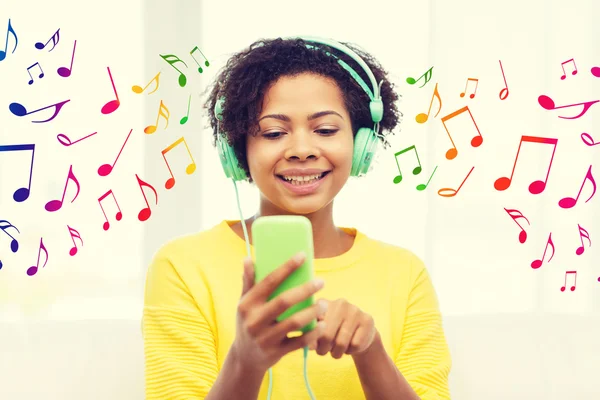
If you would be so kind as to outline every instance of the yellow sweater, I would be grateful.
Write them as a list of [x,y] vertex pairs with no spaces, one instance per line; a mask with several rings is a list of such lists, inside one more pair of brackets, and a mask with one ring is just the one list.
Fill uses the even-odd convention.
[[[205,399],[217,377],[235,336],[237,307],[242,289],[243,258],[247,255],[245,242],[229,227],[237,221],[226,220],[205,231],[178,238],[164,245],[156,254],[147,273],[143,322],[145,356],[146,400]],[[315,297],[333,300],[344,298],[372,316],[388,353],[404,376],[422,400],[450,399],[448,380],[451,362],[436,295],[424,264],[410,251],[370,238],[353,228],[341,228],[355,236],[353,247],[341,256],[314,260],[315,277],[324,278],[325,286]],[[320,357],[315,351],[309,351],[307,360],[308,380],[317,400],[343,400],[366,399],[352,357],[348,354],[336,360],[329,354]],[[305,385],[303,350],[299,349],[283,357],[273,368],[272,400],[296,400],[310,398]],[[258,399],[263,400],[267,397],[269,376],[265,373]]]

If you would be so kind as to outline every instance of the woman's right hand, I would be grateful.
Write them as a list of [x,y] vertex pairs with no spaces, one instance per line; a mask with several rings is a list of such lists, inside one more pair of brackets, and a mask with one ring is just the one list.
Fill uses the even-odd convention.
[[320,290],[323,285],[317,285],[317,279],[285,291],[268,302],[268,297],[285,279],[303,263],[305,258],[303,254],[297,254],[258,283],[254,284],[255,275],[253,261],[248,257],[244,262],[243,291],[238,306],[236,336],[232,348],[236,353],[237,360],[242,363],[245,368],[258,369],[263,373],[278,362],[285,354],[316,343],[325,326],[323,321],[318,322],[316,328],[299,336],[288,338],[288,333],[299,330],[318,317],[324,314],[326,310],[322,302],[318,301],[313,305],[295,313],[286,319],[279,322],[275,319],[292,306],[308,298]]

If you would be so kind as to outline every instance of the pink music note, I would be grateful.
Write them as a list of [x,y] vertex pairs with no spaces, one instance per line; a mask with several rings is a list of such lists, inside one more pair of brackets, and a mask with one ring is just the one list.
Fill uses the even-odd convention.
[[[454,197],[460,190],[474,169],[474,165],[467,175],[458,188],[459,189],[447,188],[443,188],[439,190],[438,189],[438,194],[443,197]],[[447,194],[442,194],[442,192],[450,192]]]
[[594,142],[594,140],[590,134],[583,132],[581,135],[582,140],[586,145],[591,146],[595,146],[600,144],[600,140],[599,142]]
[[558,139],[554,138],[547,138],[523,135],[521,138],[512,171],[510,177],[502,177],[496,180],[494,184],[495,189],[499,191],[504,191],[511,185],[521,146],[524,142],[548,144],[553,144],[553,150],[546,176],[544,181],[539,180],[532,182],[529,186],[529,192],[532,194],[537,194],[541,193],[545,190],[557,145]]
[[436,83],[433,93],[429,108],[427,114],[423,113],[418,114],[415,119],[417,123],[424,123],[428,120],[434,98],[437,98],[439,102],[440,106],[437,112],[434,117],[435,119],[441,110],[442,105],[442,101],[439,93],[437,88],[438,84]]
[[428,186],[436,171],[438,167],[437,165],[434,169],[434,170],[428,180],[427,183],[417,185],[416,189],[419,191],[421,191],[425,190]]
[[[500,66],[504,81],[505,85],[505,88],[502,89],[499,94],[500,100],[505,100],[507,97],[509,93],[509,90],[507,84],[505,75],[503,69],[502,65],[501,60],[499,60]],[[505,93],[504,95],[503,97],[503,93]]]
[[583,254],[585,250],[583,240],[584,236],[588,241],[589,243],[589,247],[591,247],[591,241],[590,237],[589,232],[578,224],[579,232],[581,243],[581,247],[577,247],[576,254],[579,255]]
[[458,152],[455,144],[446,125],[446,121],[447,121],[467,111],[471,118],[477,130],[478,134],[472,138],[471,143],[471,147],[478,147],[482,144],[483,140],[482,136],[476,123],[471,112],[467,106],[466,106],[447,115],[441,119],[444,127],[449,137],[453,147],[449,149],[446,153],[446,159],[451,160],[457,156]]
[[181,137],[162,151],[162,154],[171,176],[166,182],[165,185],[166,189],[171,189],[175,184],[175,179],[171,169],[167,160],[165,154],[183,142],[191,159],[191,163],[186,167],[186,173],[189,175],[193,173],[196,169],[196,165],[188,146],[184,138],[185,137]]
[[575,117],[567,117],[559,116],[559,118],[568,119],[576,119],[584,115],[589,109],[592,105],[600,101],[600,100],[597,100],[580,103],[573,104],[564,106],[556,106],[554,102],[550,97],[545,95],[538,96],[538,102],[544,109],[549,110],[559,109],[564,108],[582,105],[584,106],[583,111]]
[[517,220],[519,218],[523,218],[530,226],[530,223],[526,217],[518,210],[514,209],[508,209],[504,208],[505,210],[514,221],[521,229],[521,231],[519,234],[519,242],[521,243],[525,243],[527,239],[527,233]]
[[98,132],[95,132],[91,134],[81,138],[73,142],[72,142],[70,138],[64,134],[61,133],[57,135],[57,140],[62,144],[65,146],[71,146],[71,145],[81,141],[96,134]]
[[142,209],[139,213],[138,216],[139,221],[145,221],[149,219],[151,215],[151,209],[148,202],[147,198],[144,192],[143,187],[150,188],[154,193],[156,201],[156,204],[158,204],[158,196],[156,191],[154,187],[148,183],[141,180],[136,173],[136,178],[138,182],[139,186],[144,198],[147,207]]
[[532,269],[536,269],[540,268],[545,258],[546,252],[548,248],[548,245],[550,245],[552,249],[552,254],[547,262],[549,263],[553,257],[554,256],[555,248],[554,244],[551,237],[551,233],[550,233],[544,252],[541,260],[534,260],[531,264]]
[[592,67],[591,70],[592,75],[596,77],[600,77],[600,67],[596,66],[594,67]]
[[111,72],[109,67],[107,67],[108,72],[111,82],[116,98],[115,100],[112,100],[108,102],[101,108],[101,112],[104,114],[109,114],[113,112],[119,108],[120,104],[119,96],[118,95],[114,82]]
[[73,256],[77,254],[78,250],[77,246],[75,242],[75,237],[76,237],[80,240],[82,247],[83,245],[83,241],[81,237],[79,232],[76,230],[67,225],[70,235],[74,245],[70,250],[69,253],[70,256]]
[[53,50],[60,39],[60,34],[59,36],[60,27],[45,44],[38,42],[35,44],[35,48],[39,50],[44,49],[52,40],[52,47],[49,51],[49,52]]
[[166,120],[165,130],[168,126],[169,119],[170,117],[170,113],[168,109],[163,103],[163,101],[161,100],[157,117],[155,125],[150,125],[143,129],[146,134],[151,134],[155,132],[157,128],[159,119],[162,115]]
[[574,61],[574,59],[571,59],[561,63],[561,66],[563,70],[563,75],[561,76],[561,80],[563,80],[566,78],[566,74],[564,66],[567,63],[572,62],[574,67],[574,70],[572,71],[572,75],[576,75],[578,71],[576,65]]
[[576,198],[566,197],[560,200],[558,204],[561,208],[566,209],[571,208],[576,205],[583,188],[585,184],[588,179],[592,184],[593,187],[591,196],[584,202],[586,203],[593,197],[596,191],[596,183],[592,174],[592,165],[590,165],[580,189],[578,194]]
[[8,49],[8,45],[9,33],[13,33],[12,34],[15,40],[15,45],[11,53],[12,54],[14,54],[18,44],[18,38],[11,24],[11,20],[9,18],[8,22],[8,26],[6,39],[5,48],[4,50],[0,50],[0,61],[3,61],[6,57]]
[[564,292],[566,289],[567,283],[566,285],[567,279],[567,275],[570,274],[574,274],[574,282],[573,286],[571,286],[570,290],[573,291],[576,289],[577,271],[566,271],[565,275],[565,279],[564,286],[561,287],[561,292]]
[[24,150],[31,151],[31,161],[29,177],[29,182],[27,187],[23,187],[16,190],[13,195],[13,199],[17,202],[22,202],[28,199],[30,195],[31,189],[32,176],[34,161],[35,148],[35,144],[18,144],[16,145],[0,145],[0,153],[4,152],[15,151],[20,151]]
[[71,164],[68,174],[63,193],[61,200],[52,200],[46,203],[45,208],[48,212],[53,212],[61,209],[64,201],[68,184],[71,180],[75,183],[77,190],[75,195],[71,203],[73,203],[78,196],[80,189],[80,185],[72,170],[72,166]]
[[49,257],[48,256],[48,252],[43,243],[43,239],[41,237],[40,239],[40,243],[38,252],[38,256],[36,265],[31,267],[27,269],[27,276],[31,276],[35,275],[38,271],[41,252],[43,250],[45,254],[46,258],[46,259],[42,267],[43,269],[47,263]]
[[121,153],[131,134],[133,129],[131,129],[116,158],[112,165],[110,164],[104,164],[100,166],[98,170],[98,174],[101,176],[105,176],[109,175],[112,171],[115,165],[121,154]]
[[[20,235],[20,232],[17,227],[13,225],[9,222],[6,220],[0,220],[0,230],[1,230],[8,236],[12,239],[11,242],[10,247],[12,252],[15,253],[17,252],[19,248],[19,244],[17,240],[9,233],[7,231],[8,228],[14,228]],[[1,259],[0,262],[0,268],[1,270],[3,265]]]
[[62,108],[66,103],[70,101],[70,99],[64,101],[29,112],[26,109],[22,104],[14,102],[9,105],[9,109],[13,115],[20,117],[31,114],[53,107],[55,108],[54,114],[50,118],[46,120],[40,121],[30,121],[33,123],[41,123],[48,122],[54,119],[58,114]]
[[30,85],[34,83],[34,79],[32,75],[31,74],[30,69],[37,65],[40,71],[39,78],[43,78],[44,77],[44,73],[40,65],[39,66],[39,62],[36,62],[26,69],[31,79],[29,80],[28,84]]
[[105,194],[98,198],[98,201],[105,218],[106,221],[103,224],[103,228],[106,232],[110,227],[110,224],[107,216],[102,205],[102,200],[103,200],[111,194],[119,211],[116,213],[115,217],[118,222],[122,219],[122,212],[119,206],[115,196],[112,190],[108,190]]
[[474,78],[468,78],[465,87],[465,89],[460,95],[461,98],[465,96],[469,82],[472,81],[476,82],[475,83],[475,88],[473,93],[468,96],[472,99],[475,97],[478,86],[478,79]]
[[75,40],[74,43],[74,47],[73,47],[71,63],[69,68],[65,67],[59,67],[57,70],[58,75],[62,77],[68,77],[71,75],[72,71],[76,46],[77,40]]

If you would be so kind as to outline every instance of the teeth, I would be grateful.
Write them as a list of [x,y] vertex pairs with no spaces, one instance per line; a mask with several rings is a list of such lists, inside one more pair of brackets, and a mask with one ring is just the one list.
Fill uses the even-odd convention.
[[283,178],[294,185],[302,185],[306,184],[313,183],[319,179],[320,179],[323,174],[314,174],[316,175],[306,176],[284,176]]

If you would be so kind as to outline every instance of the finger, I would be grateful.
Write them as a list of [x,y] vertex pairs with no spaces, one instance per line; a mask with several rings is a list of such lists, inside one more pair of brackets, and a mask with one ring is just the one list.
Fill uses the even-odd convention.
[[326,326],[326,322],[322,321],[317,323],[316,327],[311,331],[295,337],[289,338],[286,337],[283,341],[281,349],[284,355],[290,352],[310,345],[310,344],[315,342],[322,333]]
[[254,303],[265,302],[271,293],[293,272],[304,262],[305,256],[303,252],[301,252],[292,257],[283,264],[268,275],[261,281],[254,285],[255,290],[252,291],[249,296],[251,297],[250,301]]
[[313,320],[317,320],[318,316],[323,314],[327,311],[324,302],[318,302],[313,305],[295,313],[288,318],[276,324],[269,334],[271,339],[280,341],[284,339],[290,332],[299,331]]
[[324,287],[324,280],[315,279],[301,285],[285,291],[269,301],[261,305],[261,315],[264,315],[265,320],[273,320],[291,307],[309,298]]
[[359,325],[357,329],[354,332],[354,334],[351,338],[350,343],[345,352],[345,354],[351,355],[361,350],[362,345],[367,342],[367,335],[368,329],[363,325]]
[[246,257],[243,262],[243,280],[242,297],[252,288],[254,279],[251,275],[255,275],[250,271],[253,270],[253,262],[251,257]]
[[347,318],[343,321],[337,334],[334,340],[333,346],[331,352],[331,356],[335,359],[341,358],[346,351],[348,347],[356,329],[358,328],[358,324],[356,320]]
[[321,336],[318,341],[317,348],[317,354],[322,355],[329,353],[332,349],[334,342],[334,340],[337,335],[337,333],[343,320],[343,315],[344,311],[342,307],[334,307],[332,310],[331,306],[326,315],[324,320],[327,325],[325,332]]

